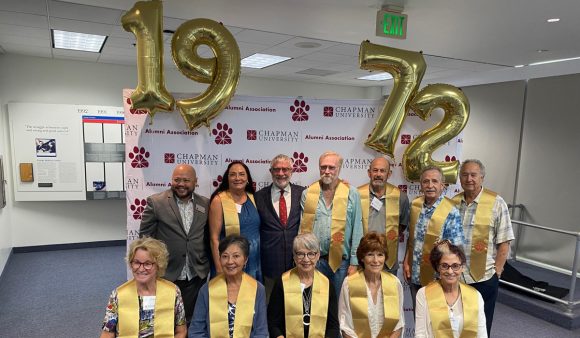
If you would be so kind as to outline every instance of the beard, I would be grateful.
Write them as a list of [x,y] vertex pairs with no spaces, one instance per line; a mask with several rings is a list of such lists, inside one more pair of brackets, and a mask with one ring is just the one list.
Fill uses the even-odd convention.
[[332,184],[333,180],[334,182],[334,177],[330,176],[321,176],[321,181],[324,185],[328,185]]

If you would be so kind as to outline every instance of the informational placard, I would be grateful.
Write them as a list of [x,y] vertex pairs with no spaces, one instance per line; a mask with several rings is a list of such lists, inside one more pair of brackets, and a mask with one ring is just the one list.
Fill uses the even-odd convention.
[[[124,148],[123,141],[123,109],[119,107],[24,103],[10,103],[8,107],[9,111],[13,166],[13,179],[15,183],[15,201],[47,201],[95,199],[92,192],[101,191],[102,198],[111,198],[106,194],[108,180],[116,198],[124,198],[123,173]],[[99,163],[103,169],[94,178],[94,163]],[[92,157],[86,156],[88,148],[90,155],[94,154],[89,150],[98,149],[98,154]],[[97,128],[83,128],[87,123]],[[112,167],[108,162],[115,163]]]

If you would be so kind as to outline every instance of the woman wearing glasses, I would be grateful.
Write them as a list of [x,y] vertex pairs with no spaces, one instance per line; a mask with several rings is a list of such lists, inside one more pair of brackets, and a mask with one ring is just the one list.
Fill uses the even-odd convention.
[[459,282],[466,261],[466,257],[461,247],[452,244],[447,240],[436,243],[430,255],[430,261],[434,270],[438,272],[440,279],[432,282],[418,291],[416,302],[415,337],[451,337],[455,338],[462,337],[468,337],[487,338],[486,323],[483,299],[477,290],[470,286]]
[[343,283],[339,301],[339,314],[340,328],[344,338],[367,337],[371,338],[382,337],[396,338],[400,337],[404,326],[403,289],[401,284],[397,277],[385,271],[385,263],[387,259],[386,240],[384,235],[369,231],[361,240],[356,253],[361,270],[347,277]]
[[336,294],[333,286],[326,277],[315,269],[316,264],[320,257],[320,247],[317,237],[311,233],[305,233],[297,236],[293,242],[294,260],[296,267],[286,272],[275,282],[268,307],[268,325],[270,337],[274,338],[287,337],[333,337],[340,337],[337,315],[337,303]]
[[176,337],[185,338],[187,333],[184,306],[179,288],[170,282],[159,278],[164,275],[168,261],[168,253],[165,244],[155,239],[145,237],[132,242],[129,249],[127,260],[134,278],[117,288],[111,293],[103,324],[101,338],[114,337]]
[[222,273],[218,249],[219,239],[231,235],[243,235],[250,243],[250,249],[247,264],[243,270],[257,280],[262,282],[260,251],[260,219],[253,196],[255,190],[249,168],[242,162],[231,162],[228,166],[219,185],[210,198],[209,223],[209,233],[211,250],[215,269],[217,273]]

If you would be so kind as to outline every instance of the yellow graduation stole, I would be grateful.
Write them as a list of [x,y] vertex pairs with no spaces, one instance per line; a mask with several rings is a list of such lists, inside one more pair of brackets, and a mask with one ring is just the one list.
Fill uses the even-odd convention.
[[[385,232],[387,240],[387,249],[388,257],[386,263],[389,269],[393,267],[396,262],[398,255],[399,218],[399,210],[400,190],[393,185],[387,183],[385,193],[385,214],[386,218],[385,227]],[[363,231],[365,235],[368,231],[368,222],[370,210],[370,199],[369,184],[365,184],[357,188],[361,198],[362,215]]]
[[[175,316],[174,311],[175,307],[176,287],[173,283],[162,279],[156,279],[156,293],[154,313],[154,338],[173,338],[175,327]],[[139,298],[135,281],[132,279],[117,288],[118,304],[118,325],[117,323],[118,336],[123,338],[138,337],[140,324],[139,307]]]
[[[228,310],[228,301],[227,286],[225,278],[223,274],[219,274],[208,283],[209,298],[210,337],[229,337]],[[236,303],[236,310],[234,322],[234,329],[233,338],[246,338],[250,336],[253,324],[254,311],[257,291],[257,282],[249,275],[243,273],[242,280]]]
[[[234,234],[239,235],[240,233],[240,225],[238,213],[235,203],[231,195],[228,191],[224,191],[219,194],[222,204],[224,219],[225,234],[226,236]],[[247,192],[248,199],[249,198],[255,207],[255,201],[253,195]]]
[[[453,333],[449,317],[448,306],[441,286],[439,281],[433,281],[426,287],[425,292],[433,333],[435,338],[453,338]],[[460,338],[473,338],[477,337],[478,325],[478,313],[479,309],[478,302],[478,291],[474,288],[466,284],[460,283],[460,288],[464,319],[462,332],[460,334]]]
[[[357,336],[363,338],[370,338],[371,334],[368,313],[368,299],[366,283],[363,270],[358,272],[347,277],[353,323]],[[400,301],[397,286],[397,277],[387,272],[381,271],[381,282],[383,301],[384,317],[384,321],[378,337],[385,337],[391,334],[399,321],[400,315]]]
[[[304,338],[302,291],[299,278],[295,267],[282,275],[284,294],[285,318],[286,332],[285,338]],[[312,293],[310,315],[310,321],[309,338],[324,338],[326,327],[328,309],[329,293],[329,281],[323,274],[315,269],[312,289]]]
[[[443,225],[450,211],[453,209],[454,205],[450,199],[444,197],[435,210],[427,226],[422,251],[422,258],[420,264],[420,282],[423,287],[433,280],[434,272],[429,260],[429,256],[434,244],[442,235],[442,231]],[[412,255],[414,244],[414,237],[416,224],[419,218],[424,202],[424,197],[421,196],[414,199],[411,206],[409,239],[407,243],[408,249]]]
[[[329,264],[334,273],[341,264],[343,251],[343,246],[345,234],[346,216],[349,191],[349,187],[342,182],[339,182],[335,192],[333,200],[331,228],[331,241],[329,251]],[[301,233],[312,232],[318,203],[320,198],[321,189],[318,181],[308,187],[301,223]]]
[[[471,275],[476,282],[482,279],[485,273],[489,239],[489,230],[497,193],[487,189],[484,189],[477,205],[476,212],[474,216],[471,245],[470,263],[469,267]],[[453,197],[453,201],[456,205],[460,205],[463,197],[465,193],[460,193]]]

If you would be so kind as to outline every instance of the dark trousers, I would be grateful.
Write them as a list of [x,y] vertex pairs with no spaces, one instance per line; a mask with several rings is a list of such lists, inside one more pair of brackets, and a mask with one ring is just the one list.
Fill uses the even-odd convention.
[[411,282],[409,282],[409,288],[411,296],[413,309],[413,318],[415,318],[416,300],[416,296],[418,292],[419,289],[423,287],[419,284],[415,284]]
[[207,278],[202,279],[198,277],[195,277],[191,280],[177,280],[173,282],[179,287],[181,292],[183,300],[186,319],[188,328],[190,322],[192,318],[193,312],[197,298],[199,289],[206,283]]
[[473,287],[478,290],[482,297],[484,301],[484,310],[486,318],[486,325],[488,337],[490,337],[491,328],[494,314],[495,304],[497,299],[498,293],[499,280],[496,273],[493,277],[486,281],[471,284],[469,285]]

